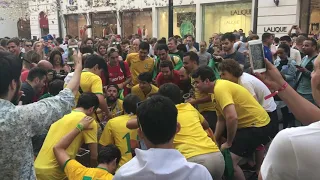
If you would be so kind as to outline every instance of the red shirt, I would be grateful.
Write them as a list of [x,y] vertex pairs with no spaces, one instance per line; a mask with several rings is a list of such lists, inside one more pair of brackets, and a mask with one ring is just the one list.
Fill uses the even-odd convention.
[[[119,62],[117,66],[113,66],[113,67],[108,64],[109,82],[109,84],[119,84],[125,82],[126,80],[127,79],[131,77],[131,73],[128,65],[127,62],[124,62],[124,66],[126,70],[126,77],[125,77],[119,64]],[[101,78],[104,86],[106,86],[108,85],[106,80],[106,76],[105,78],[104,73],[102,73]],[[128,90],[125,86],[124,91],[124,96],[128,94]]]
[[124,66],[126,71],[126,78],[124,75],[124,73],[123,73],[121,68],[120,67],[119,62],[117,66],[113,66],[113,67],[108,64],[109,79],[109,83],[112,84],[118,84],[122,83],[126,81],[126,79],[131,77],[131,75],[128,64],[126,63],[128,62],[124,62]]
[[159,87],[164,84],[167,83],[172,83],[177,85],[178,87],[180,83],[180,81],[179,72],[175,70],[173,70],[173,78],[171,79],[164,79],[163,73],[161,71],[158,75],[156,79],[157,86]]
[[29,72],[29,70],[26,70],[22,72],[21,75],[21,80],[22,84],[24,82],[26,82]]

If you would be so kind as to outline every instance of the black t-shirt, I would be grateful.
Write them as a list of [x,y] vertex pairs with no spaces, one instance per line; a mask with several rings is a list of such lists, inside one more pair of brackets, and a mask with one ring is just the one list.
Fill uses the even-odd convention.
[[241,53],[237,51],[234,52],[234,53],[226,55],[222,58],[227,59],[233,59],[238,62],[238,63],[244,65],[244,67],[246,63],[246,59],[245,56]]
[[24,93],[23,92],[24,96],[22,96],[20,100],[22,101],[23,105],[29,104],[33,103],[33,101],[35,97],[35,92],[33,88],[29,83],[26,82],[22,83],[21,90],[21,91],[25,92]]

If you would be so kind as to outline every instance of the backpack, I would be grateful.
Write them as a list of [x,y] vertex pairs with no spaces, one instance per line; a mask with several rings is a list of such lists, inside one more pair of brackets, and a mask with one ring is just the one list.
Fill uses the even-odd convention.
[[[124,62],[123,61],[119,61],[120,68],[122,71],[125,78],[127,77],[127,74]],[[107,86],[109,83],[109,77],[108,66],[105,73],[104,71],[105,75],[106,81]]]

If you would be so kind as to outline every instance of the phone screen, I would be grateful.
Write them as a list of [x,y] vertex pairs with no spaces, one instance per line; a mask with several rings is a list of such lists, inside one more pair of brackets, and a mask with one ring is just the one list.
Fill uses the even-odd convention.
[[264,51],[263,47],[262,42],[260,43],[254,44],[250,44],[249,42],[250,59],[251,65],[255,73],[256,72],[264,72],[266,68],[266,65],[264,61],[265,57],[264,55]]
[[79,49],[77,45],[72,45],[68,46],[68,62],[66,63],[70,64],[74,63],[74,61],[72,57],[75,51],[78,53]]

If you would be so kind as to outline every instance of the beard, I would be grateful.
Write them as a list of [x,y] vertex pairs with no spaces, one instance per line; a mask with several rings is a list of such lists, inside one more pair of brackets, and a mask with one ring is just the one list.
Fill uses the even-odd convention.
[[16,90],[12,99],[11,98],[11,103],[15,104],[13,105],[18,105],[20,98],[19,94],[21,85],[21,82],[18,82]]
[[117,101],[117,98],[110,96],[108,96],[107,99],[107,103],[108,105],[113,104]]

